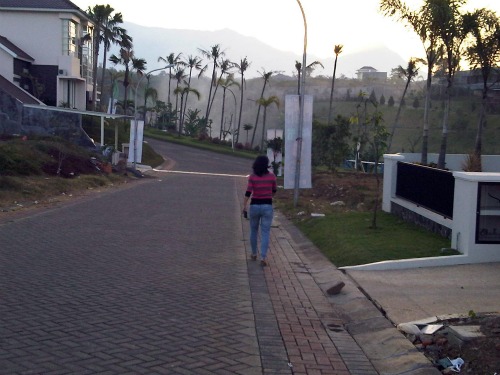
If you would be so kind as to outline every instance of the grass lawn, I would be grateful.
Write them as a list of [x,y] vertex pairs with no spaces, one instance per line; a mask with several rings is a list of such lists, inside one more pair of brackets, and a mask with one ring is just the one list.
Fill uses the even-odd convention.
[[414,225],[406,223],[394,216],[380,211],[377,217],[377,229],[370,229],[373,212],[339,212],[320,218],[313,218],[303,221],[298,221],[296,225],[337,267],[357,265],[387,260],[405,259],[457,254],[458,253],[448,250],[442,253],[441,249],[450,247],[451,241],[438,235],[434,234]]

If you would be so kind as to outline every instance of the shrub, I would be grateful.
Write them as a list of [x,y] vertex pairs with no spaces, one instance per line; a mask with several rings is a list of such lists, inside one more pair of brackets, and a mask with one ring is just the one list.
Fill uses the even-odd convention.
[[379,100],[379,104],[381,105],[385,105],[386,101],[385,96],[382,94]]
[[198,136],[198,140],[203,141],[209,140],[209,138],[207,134],[205,133],[200,133]]

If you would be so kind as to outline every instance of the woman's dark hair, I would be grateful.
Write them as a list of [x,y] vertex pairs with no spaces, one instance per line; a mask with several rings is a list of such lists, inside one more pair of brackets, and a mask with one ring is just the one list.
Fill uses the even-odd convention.
[[253,169],[254,174],[258,175],[256,176],[261,176],[265,174],[269,173],[269,160],[267,156],[263,155],[259,155],[255,160],[252,167]]

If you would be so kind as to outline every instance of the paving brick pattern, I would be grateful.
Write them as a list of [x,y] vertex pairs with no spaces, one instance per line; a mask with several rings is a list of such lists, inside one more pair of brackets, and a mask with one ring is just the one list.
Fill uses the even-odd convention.
[[[262,374],[262,368],[255,327],[245,256],[241,243],[241,227],[233,225],[240,217],[230,198],[235,196],[234,184],[223,183],[215,177],[175,176],[100,197],[87,202],[62,208],[0,226],[0,374]],[[227,206],[206,197],[211,195],[229,197]],[[224,218],[215,225],[214,218]]]
[[[275,212],[270,240],[270,249],[268,255],[269,266],[262,268],[258,262],[249,261],[249,273],[251,282],[257,277],[264,279],[272,305],[277,326],[283,341],[288,358],[290,370],[296,375],[349,375],[376,375],[377,372],[362,350],[344,328],[345,321],[341,315],[342,311],[338,311],[319,286],[304,262],[305,258],[303,248],[316,253],[320,252],[294,228],[295,239],[291,234],[292,226],[280,213]],[[249,226],[247,220],[243,225],[244,238],[249,238]],[[313,261],[317,267],[323,267],[324,256],[320,256],[321,262]],[[245,242],[247,254],[251,254],[249,241]],[[259,345],[263,345],[259,338]]]
[[[146,182],[30,216],[7,222],[0,220],[0,375],[42,374],[46,375],[87,374],[256,374],[300,375],[304,374],[369,375],[377,374],[351,336],[342,329],[343,322],[306,267],[300,245],[292,241],[284,225],[277,220],[271,232],[270,266],[265,268],[248,259],[248,221],[242,219],[240,212],[245,182],[245,178],[208,175],[161,173]],[[181,167],[195,172],[201,161],[207,160],[208,170],[236,174],[247,164],[233,160],[223,166],[224,158],[208,157],[190,149],[179,160],[192,160]],[[179,155],[182,151],[169,144],[168,154]]]
[[[323,318],[328,316],[332,322],[342,323],[333,311],[331,305],[325,301],[321,291],[313,281],[299,278],[307,274],[301,266],[301,262],[292,248],[285,248],[288,242],[279,237],[281,230],[275,226],[271,231],[271,239],[269,259],[269,266],[262,268],[258,262],[249,261],[250,279],[257,277],[265,280],[274,313],[273,317],[276,321],[287,354],[289,370],[294,374],[316,374],[321,375],[325,374],[346,375],[350,373],[328,334],[327,329],[320,318],[321,308],[323,308]],[[259,336],[259,343],[262,347],[261,341]]]

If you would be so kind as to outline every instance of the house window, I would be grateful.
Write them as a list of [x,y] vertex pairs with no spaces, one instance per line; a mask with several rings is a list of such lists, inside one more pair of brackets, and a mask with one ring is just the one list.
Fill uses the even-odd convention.
[[74,21],[66,19],[62,19],[62,49],[63,55],[77,56],[77,25]]
[[79,57],[81,62],[81,71],[80,71],[82,78],[84,78],[88,84],[92,84],[93,70],[93,28],[87,25],[82,25],[82,41],[80,44],[80,53]]

